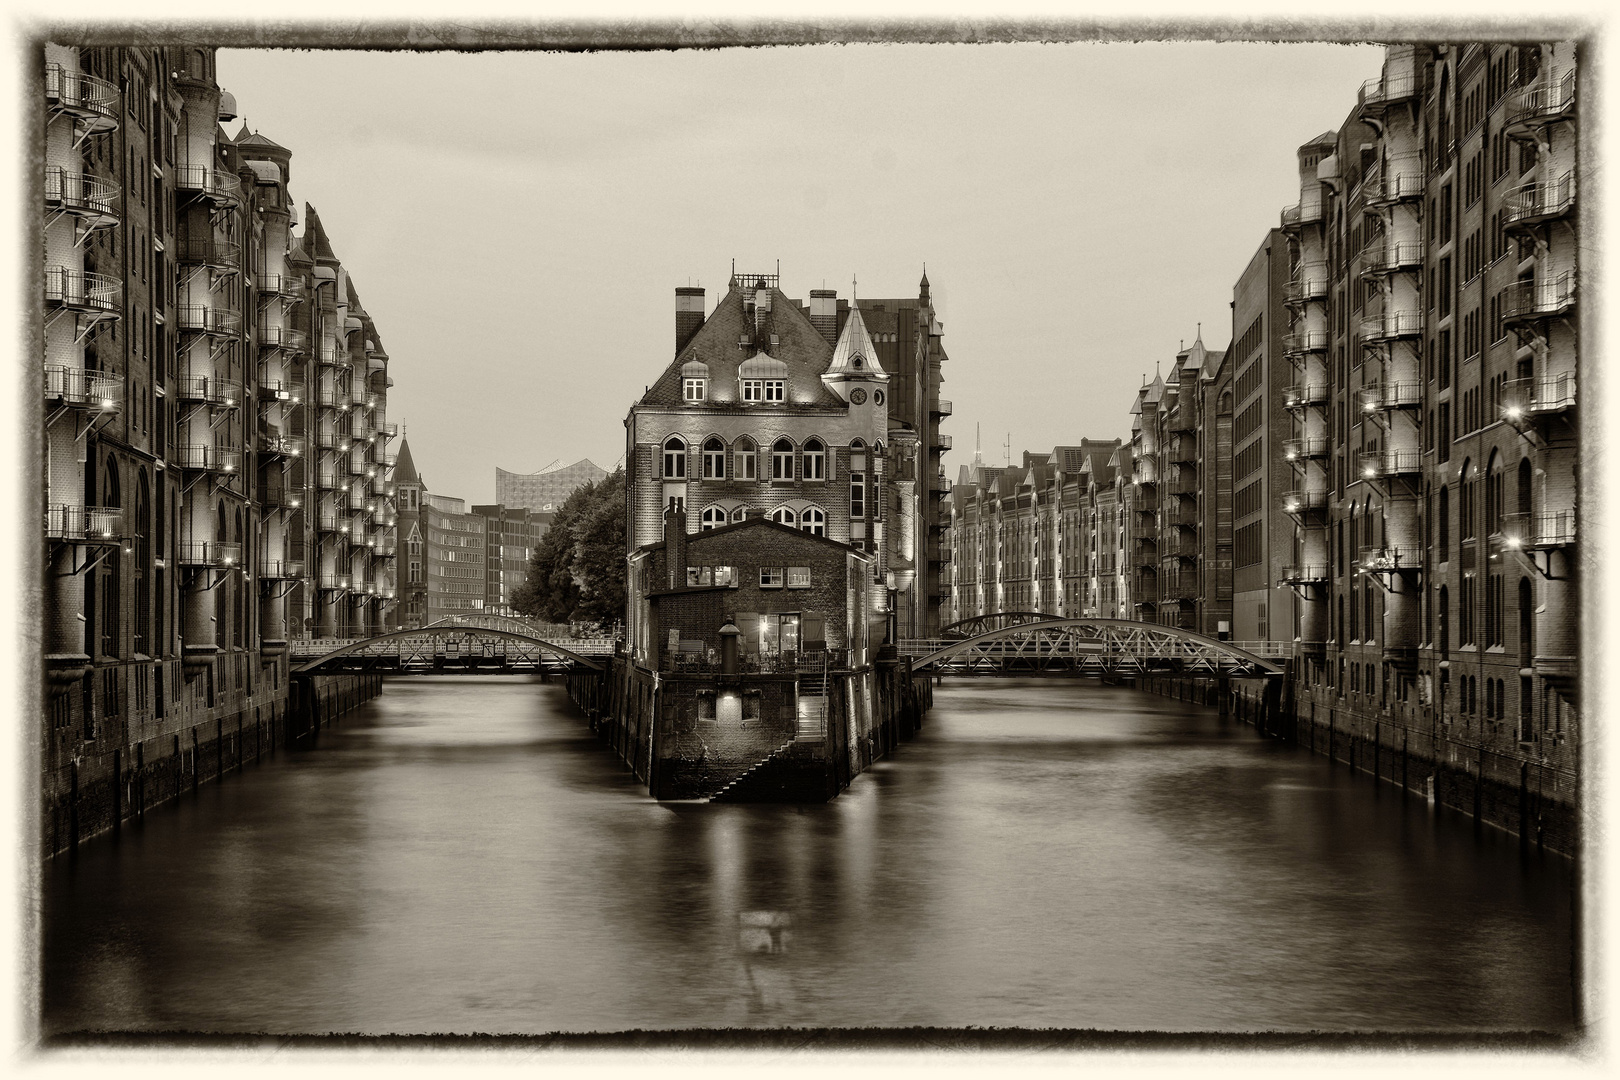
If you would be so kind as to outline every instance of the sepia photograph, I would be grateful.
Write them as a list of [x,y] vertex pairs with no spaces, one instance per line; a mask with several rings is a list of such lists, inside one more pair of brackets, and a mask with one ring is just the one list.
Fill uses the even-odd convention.
[[966,1069],[960,1050],[1016,1054],[1077,1068],[1125,1050],[1196,1072],[1212,1050],[1269,1068],[1307,1048],[1331,1065],[1594,1069],[1602,1064],[1604,807],[1585,677],[1605,612],[1589,544],[1605,504],[1597,357],[1601,197],[1602,27],[1585,11],[1306,23],[1274,17],[873,17],[418,13],[157,20],[132,11],[17,25],[12,520],[17,1053],[62,1068],[204,1053],[240,1065],[510,1052],[540,1068],[576,1053],[717,1054],[715,1068],[856,1061],[877,1050]]

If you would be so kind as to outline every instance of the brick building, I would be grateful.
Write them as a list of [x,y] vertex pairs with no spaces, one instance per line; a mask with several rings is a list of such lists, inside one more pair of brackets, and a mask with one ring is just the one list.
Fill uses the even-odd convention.
[[292,152],[244,126],[233,139],[220,125],[235,119],[235,102],[215,81],[214,50],[194,47],[77,47],[45,45],[41,97],[44,171],[41,334],[44,560],[42,643],[47,707],[42,750],[42,795],[50,849],[116,820],[130,785],[197,769],[196,749],[276,725],[288,700],[287,640],[303,634],[360,634],[389,627],[393,618],[393,511],[386,479],[388,355],[313,210],[305,207],[303,233],[287,189]]

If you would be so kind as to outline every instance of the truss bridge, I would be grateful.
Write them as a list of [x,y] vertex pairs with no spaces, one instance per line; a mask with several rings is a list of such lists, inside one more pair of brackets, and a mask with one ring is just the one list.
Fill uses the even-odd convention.
[[1019,613],[980,616],[945,627],[948,637],[899,641],[899,651],[912,660],[912,670],[949,674],[1000,676],[1052,674],[1129,677],[1152,674],[1171,674],[1192,676],[1273,678],[1281,675],[1292,650],[1292,642],[1231,642],[1170,626],[1129,620],[1095,619],[1064,619],[1038,613]]
[[357,639],[314,639],[290,642],[295,674],[330,674],[357,671],[404,675],[419,674],[494,674],[565,673],[583,670],[603,671],[615,647],[612,639],[567,639],[565,643],[542,639],[525,620],[487,615],[470,615],[444,619],[424,627]]

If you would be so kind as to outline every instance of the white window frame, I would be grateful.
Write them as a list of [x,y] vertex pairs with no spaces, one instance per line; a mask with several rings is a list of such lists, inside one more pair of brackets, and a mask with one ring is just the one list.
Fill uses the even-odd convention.
[[702,377],[683,377],[683,400],[696,403],[706,401],[706,387],[707,379]]
[[[663,475],[664,479],[681,480],[686,479],[686,468],[687,446],[684,440],[677,436],[669,436],[663,443]],[[679,450],[671,450],[672,445],[678,446]]]
[[772,379],[764,381],[765,402],[778,402],[785,401],[785,380]]
[[791,507],[781,506],[771,511],[770,520],[776,523],[792,528],[797,527],[798,515]]
[[769,567],[761,566],[759,587],[763,589],[772,588],[783,588],[785,584],[784,567]]
[[[725,480],[725,466],[727,453],[724,442],[716,437],[707,440],[703,443],[702,456],[702,471],[703,479],[710,480]],[[718,444],[719,450],[710,449],[710,443]]]
[[826,515],[819,507],[807,507],[799,516],[799,528],[816,536],[826,536]]
[[[796,479],[796,473],[794,460],[795,454],[790,441],[784,439],[773,443],[771,453],[771,480],[776,481],[790,482]],[[789,449],[783,450],[778,448],[784,440],[789,443]]]
[[701,531],[708,531],[725,525],[728,521],[728,515],[725,508],[715,505],[704,508],[701,517]]
[[850,515],[852,519],[864,520],[866,516],[866,488],[864,472],[851,472],[850,477]]
[[790,589],[807,589],[812,587],[811,570],[809,566],[788,566],[786,570],[786,587]]
[[[826,477],[827,450],[825,444],[818,439],[812,439],[806,443],[803,452],[803,478],[808,481],[824,481]],[[812,445],[819,449],[811,450]]]
[[760,402],[764,400],[764,381],[759,379],[743,379],[742,384],[742,401],[747,402]]

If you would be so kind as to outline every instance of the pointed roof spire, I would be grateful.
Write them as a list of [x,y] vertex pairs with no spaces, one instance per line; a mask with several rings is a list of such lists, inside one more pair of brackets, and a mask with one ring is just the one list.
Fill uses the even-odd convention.
[[828,375],[857,372],[881,376],[885,375],[861,315],[859,306],[852,294],[849,315],[835,345],[832,359],[827,371]]
[[396,484],[410,484],[421,485],[422,481],[416,469],[408,444],[408,440],[402,437],[396,461],[391,476],[392,481]]

